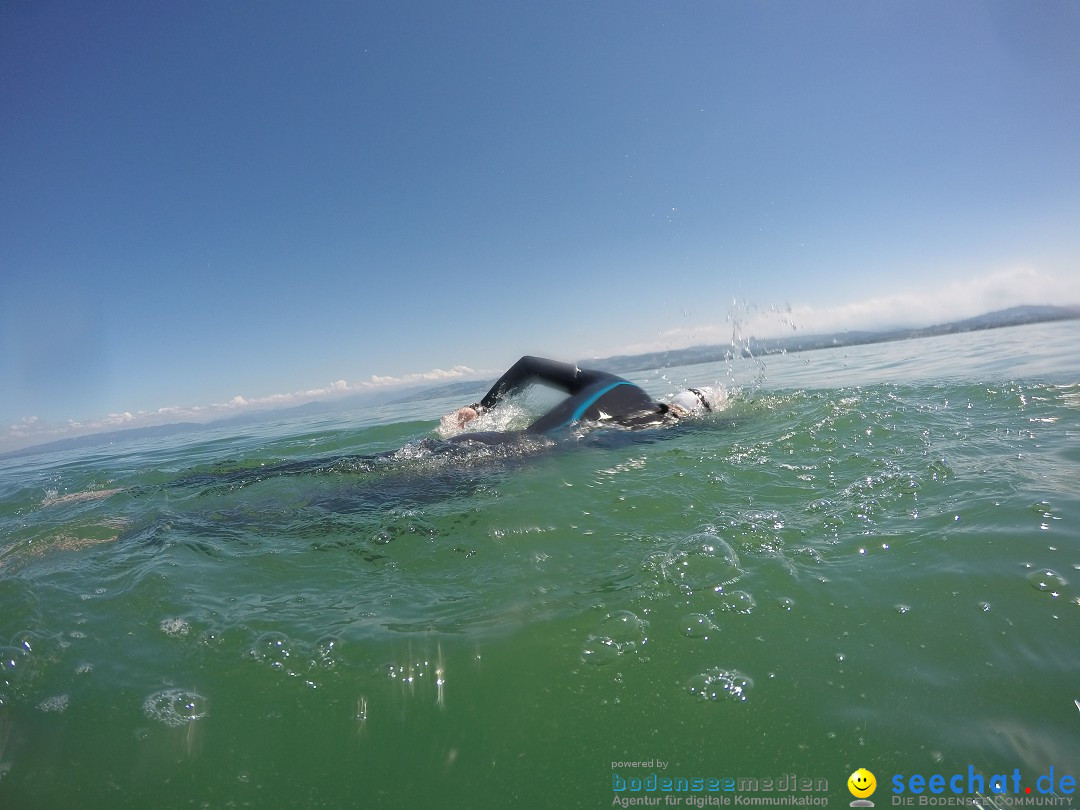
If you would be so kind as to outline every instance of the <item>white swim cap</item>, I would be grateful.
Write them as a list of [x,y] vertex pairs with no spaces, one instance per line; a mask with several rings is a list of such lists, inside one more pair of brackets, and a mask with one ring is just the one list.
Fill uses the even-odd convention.
[[699,415],[716,410],[726,397],[725,391],[711,387],[696,387],[682,391],[673,397],[670,404],[678,407],[694,415]]

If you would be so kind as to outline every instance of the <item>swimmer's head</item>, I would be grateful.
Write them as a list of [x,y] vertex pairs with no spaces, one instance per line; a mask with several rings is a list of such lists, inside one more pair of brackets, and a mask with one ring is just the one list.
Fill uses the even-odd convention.
[[710,387],[695,387],[683,391],[675,395],[671,400],[670,405],[692,416],[700,416],[717,410],[726,398],[726,394],[722,389]]

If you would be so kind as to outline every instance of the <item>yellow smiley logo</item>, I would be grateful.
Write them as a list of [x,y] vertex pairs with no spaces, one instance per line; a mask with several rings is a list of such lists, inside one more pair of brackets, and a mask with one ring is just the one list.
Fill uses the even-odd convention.
[[849,790],[854,797],[862,799],[867,798],[873,794],[876,788],[876,780],[873,774],[864,768],[860,768],[851,774],[847,782]]

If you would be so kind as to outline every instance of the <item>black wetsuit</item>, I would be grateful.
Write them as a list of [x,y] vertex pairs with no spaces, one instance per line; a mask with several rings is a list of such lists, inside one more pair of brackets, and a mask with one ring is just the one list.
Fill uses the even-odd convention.
[[513,365],[492,387],[478,405],[478,410],[486,410],[493,407],[504,397],[537,382],[568,393],[569,397],[528,426],[526,433],[546,434],[582,420],[605,421],[632,428],[659,426],[671,418],[668,406],[655,401],[636,384],[607,372],[581,369],[575,365],[526,355]]

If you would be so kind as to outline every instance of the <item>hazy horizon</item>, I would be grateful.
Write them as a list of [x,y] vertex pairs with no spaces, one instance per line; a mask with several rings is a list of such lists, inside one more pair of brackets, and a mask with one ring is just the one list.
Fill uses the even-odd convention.
[[[49,445],[65,439],[85,438],[120,431],[193,423],[208,426],[227,423],[230,418],[259,415],[270,419],[277,413],[315,403],[361,402],[366,394],[374,401],[394,390],[403,394],[433,390],[430,384],[475,381],[480,384],[498,376],[502,370],[475,370],[465,366],[457,366],[452,369],[407,375],[399,378],[377,377],[357,383],[348,383],[343,380],[321,389],[274,394],[258,399],[235,398],[227,403],[164,408],[149,412],[114,414],[102,419],[51,425],[28,423],[22,435],[13,430],[7,435],[8,447],[0,441],[0,456]],[[864,330],[871,334],[884,334],[894,330],[915,329],[947,325],[965,320],[957,319],[917,325]],[[733,341],[712,343],[699,343],[666,351],[678,351],[698,347],[740,346]],[[761,336],[748,336],[751,340],[774,338],[793,338],[793,331]],[[1052,306],[1059,309],[1080,309],[1080,305],[1069,307],[1057,305],[1022,305],[1017,308]],[[631,358],[648,355],[649,351],[598,359]],[[850,329],[836,332],[814,332],[813,336],[841,335]],[[995,314],[1004,310],[979,313],[976,317]],[[831,347],[811,347],[808,351]],[[585,358],[565,358],[581,361]]]
[[360,4],[338,0],[304,6],[281,1],[178,7],[127,0],[84,4],[42,0],[0,7],[0,166],[0,447],[48,439],[50,430],[109,429],[144,419],[236,411],[419,379],[446,380],[501,370],[523,353],[584,359],[725,342],[738,335],[918,326],[1018,305],[1080,302],[1080,119],[1074,90],[1080,83],[1080,4],[1066,0],[1029,4],[863,2],[579,3]]

